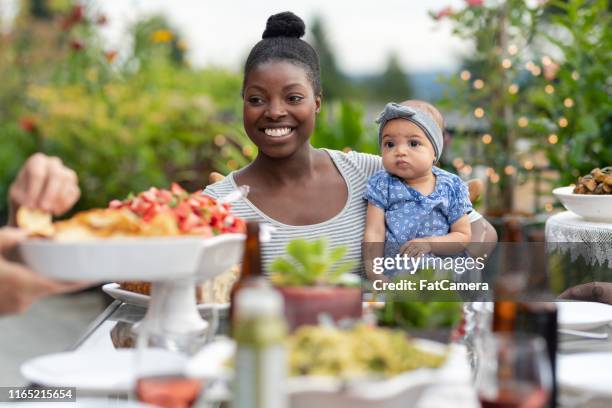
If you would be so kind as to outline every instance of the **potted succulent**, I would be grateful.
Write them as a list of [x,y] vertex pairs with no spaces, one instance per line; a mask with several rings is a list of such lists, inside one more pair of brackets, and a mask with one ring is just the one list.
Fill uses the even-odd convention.
[[362,297],[360,280],[357,276],[347,273],[355,267],[355,262],[341,262],[347,250],[346,245],[331,249],[324,238],[317,240],[309,241],[302,239],[293,240],[286,246],[286,255],[276,258],[271,265],[271,281],[283,295],[285,303],[285,312],[288,323],[292,330],[301,325],[318,323],[320,315],[325,314],[336,321],[346,318],[361,318],[362,306]]

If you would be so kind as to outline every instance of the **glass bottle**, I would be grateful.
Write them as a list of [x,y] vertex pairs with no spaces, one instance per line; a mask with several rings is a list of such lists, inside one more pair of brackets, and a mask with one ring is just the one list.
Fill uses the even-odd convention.
[[261,258],[260,227],[258,222],[248,221],[246,227],[247,233],[240,275],[230,291],[230,308],[229,313],[230,325],[233,320],[235,304],[235,299],[238,292],[243,288],[263,285],[267,282],[263,274]]
[[285,344],[287,328],[283,315],[283,300],[281,295],[270,287],[248,287],[240,290],[236,296],[235,313],[232,332],[237,345],[232,408],[284,408],[288,406],[285,382],[287,378],[287,366]]

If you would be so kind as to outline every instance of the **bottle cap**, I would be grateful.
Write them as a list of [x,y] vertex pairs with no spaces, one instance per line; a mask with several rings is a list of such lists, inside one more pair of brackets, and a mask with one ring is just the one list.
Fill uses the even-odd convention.
[[238,319],[249,318],[264,316],[280,316],[283,312],[283,297],[276,291],[269,287],[248,287],[239,291],[236,297],[236,316]]

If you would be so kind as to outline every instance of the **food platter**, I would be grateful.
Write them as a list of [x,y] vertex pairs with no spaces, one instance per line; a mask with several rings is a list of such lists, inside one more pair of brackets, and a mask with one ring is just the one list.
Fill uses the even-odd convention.
[[554,188],[553,193],[566,209],[590,221],[601,222],[612,222],[612,195],[578,194],[573,192],[574,188],[573,186]]
[[[446,383],[459,383],[458,378],[470,378],[465,346],[455,345],[448,346],[435,342],[419,339],[414,341],[424,350],[447,356],[444,364],[436,369],[421,368],[384,379],[372,379],[364,378],[349,380],[334,377],[312,376],[291,377],[287,384],[291,407],[309,407],[328,408],[349,407],[353,408],[370,406],[399,408],[414,405],[429,386]],[[210,380],[229,381],[233,376],[233,371],[226,362],[235,354],[236,346],[232,340],[222,339],[208,344],[190,360],[187,366],[187,374],[194,377]]]
[[207,279],[215,276],[229,269],[239,261],[242,252],[243,234],[224,234],[209,238],[187,236],[183,237],[119,238],[84,241],[55,241],[43,239],[29,239],[20,244],[21,254],[26,264],[41,275],[60,280],[118,281],[133,280],[161,281],[192,277]]

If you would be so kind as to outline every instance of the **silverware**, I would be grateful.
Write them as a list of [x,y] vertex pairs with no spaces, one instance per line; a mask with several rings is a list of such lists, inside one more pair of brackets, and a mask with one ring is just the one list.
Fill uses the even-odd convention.
[[558,332],[561,334],[590,339],[606,340],[609,336],[608,333],[594,332],[590,332],[577,330],[567,329],[558,329]]

